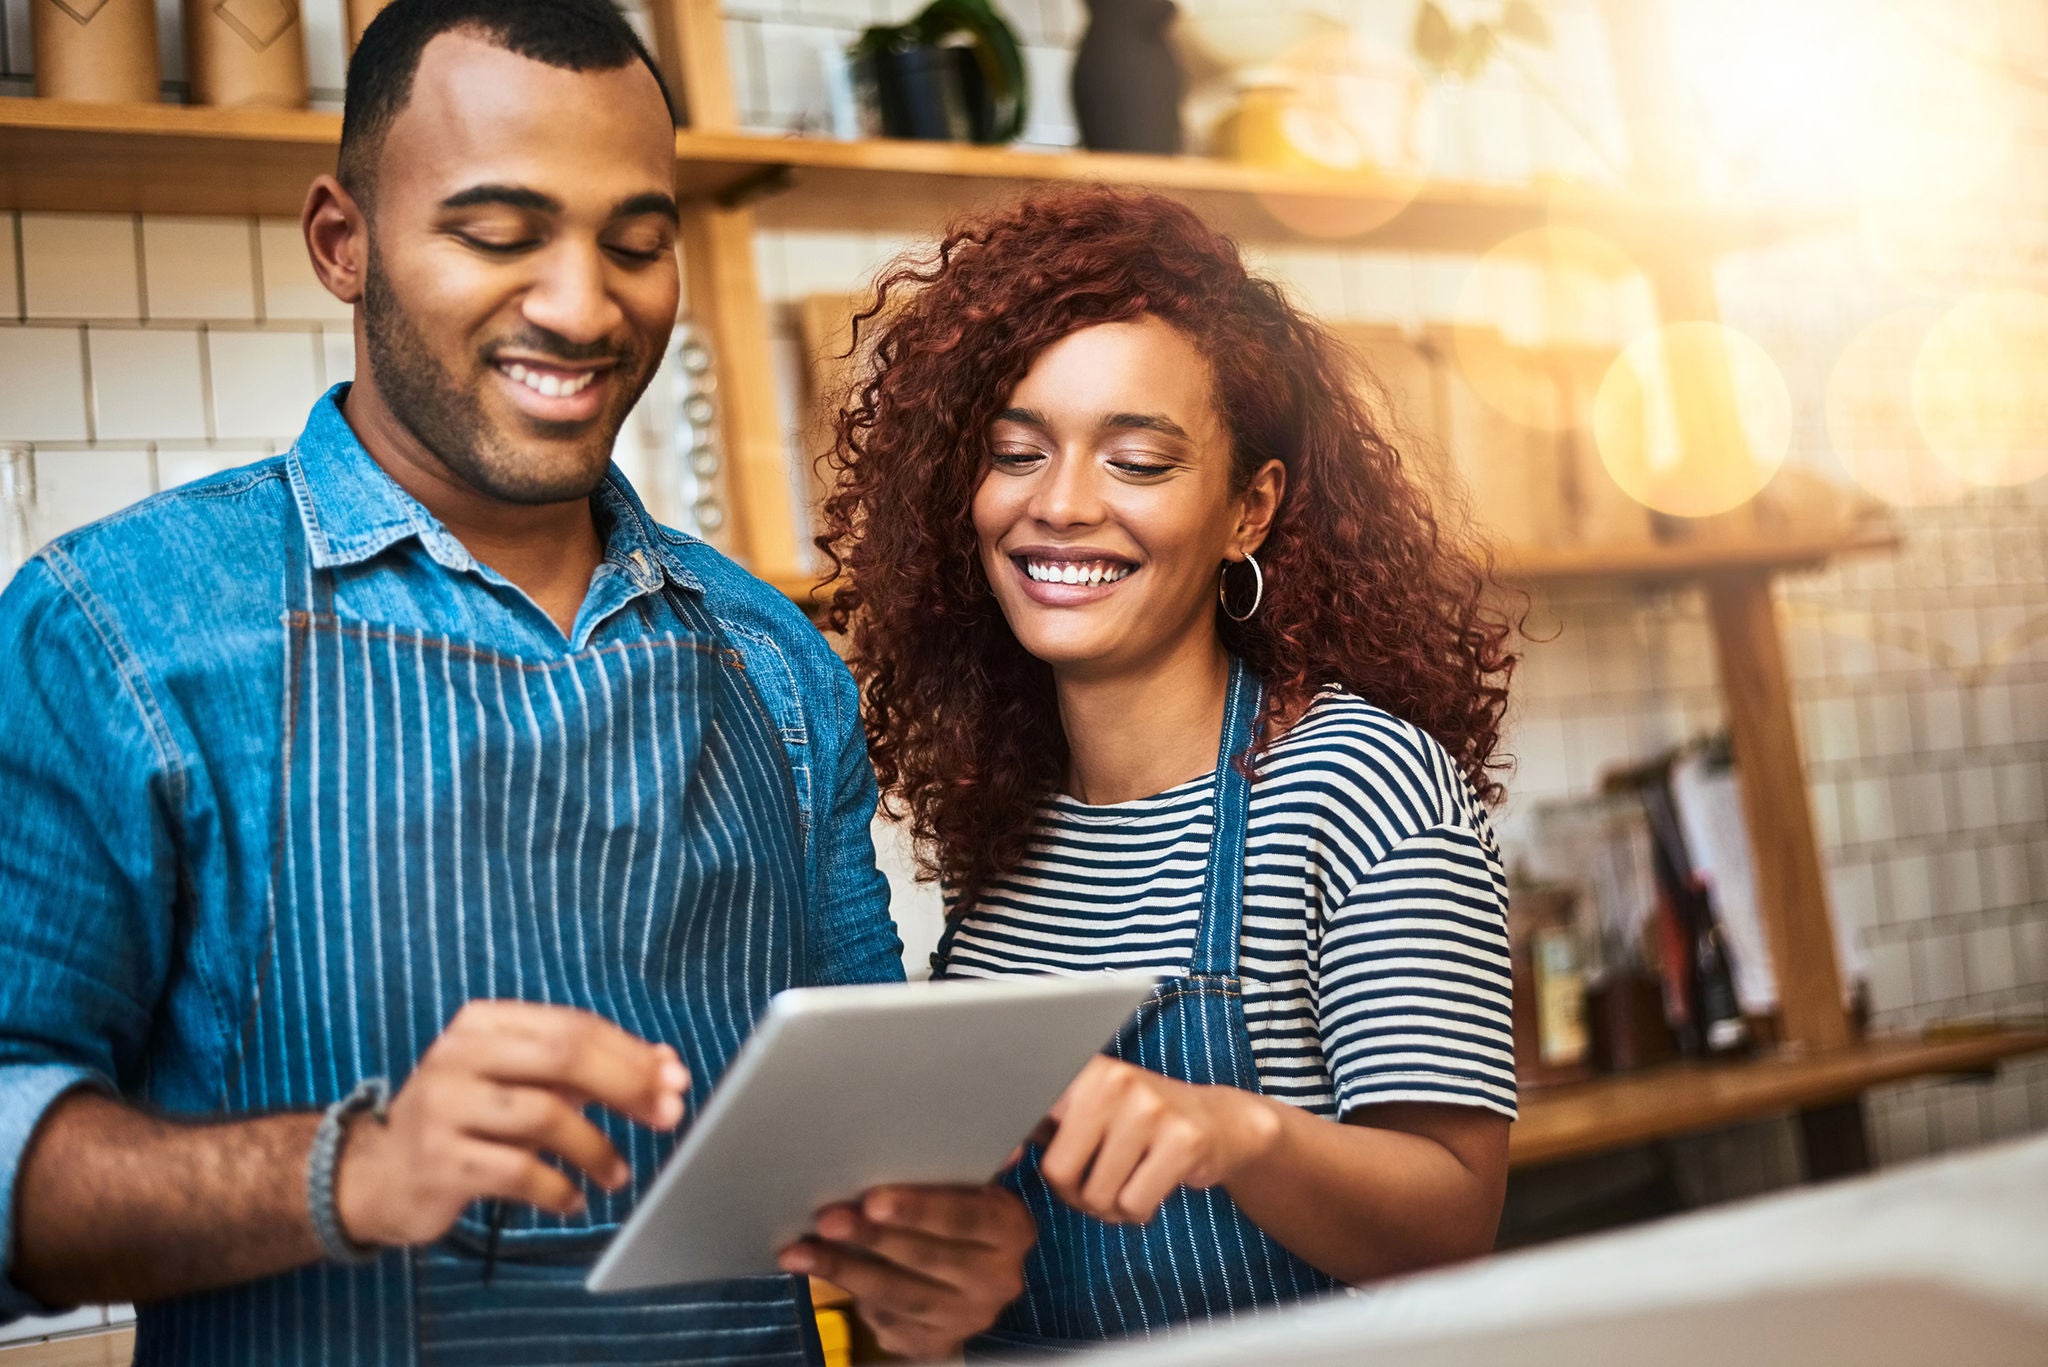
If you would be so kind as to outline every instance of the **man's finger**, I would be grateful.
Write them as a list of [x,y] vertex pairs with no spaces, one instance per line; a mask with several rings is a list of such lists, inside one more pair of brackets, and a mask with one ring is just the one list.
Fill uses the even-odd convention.
[[909,1186],[876,1187],[863,1195],[858,1207],[860,1215],[877,1225],[916,1232],[940,1238],[998,1248],[1008,1247],[1029,1225],[1030,1218],[1019,1199],[999,1187]]
[[926,1278],[900,1266],[878,1260],[862,1250],[809,1237],[786,1249],[777,1262],[786,1272],[822,1278],[846,1290],[865,1313],[885,1314],[898,1323],[905,1321],[937,1327],[946,1304],[957,1295],[948,1285]]
[[552,1087],[602,1105],[657,1128],[672,1128],[682,1117],[682,1095],[689,1077],[674,1049],[637,1038],[595,1014],[568,1007],[518,1002],[471,1002],[451,1022],[447,1036],[469,1070],[501,1082]]
[[464,1171],[470,1178],[470,1198],[494,1198],[517,1201],[560,1216],[579,1214],[585,1207],[583,1195],[571,1179],[524,1149],[481,1141],[470,1141],[463,1161]]
[[558,1091],[536,1087],[510,1085],[485,1079],[472,1079],[461,1097],[467,1132],[484,1139],[553,1154],[608,1189],[617,1190],[630,1178],[630,1168],[610,1140]]
[[822,1242],[860,1250],[874,1258],[968,1293],[988,1283],[994,1250],[986,1245],[941,1237],[920,1230],[881,1225],[851,1210],[834,1210],[821,1217],[817,1233]]

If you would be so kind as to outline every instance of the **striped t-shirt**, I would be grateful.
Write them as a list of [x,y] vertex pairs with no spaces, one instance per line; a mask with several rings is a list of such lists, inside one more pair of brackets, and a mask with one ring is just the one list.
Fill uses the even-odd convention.
[[[1331,689],[1271,749],[1251,788],[1239,970],[1257,1072],[1264,1092],[1333,1119],[1363,1105],[1406,1100],[1475,1105],[1515,1115],[1505,878],[1487,815],[1449,755],[1425,733],[1348,693]],[[947,972],[967,976],[1133,969],[1184,975],[1193,959],[1214,816],[1213,773],[1149,797],[1097,807],[1057,794],[1038,809],[1026,858],[989,886],[955,933]]]

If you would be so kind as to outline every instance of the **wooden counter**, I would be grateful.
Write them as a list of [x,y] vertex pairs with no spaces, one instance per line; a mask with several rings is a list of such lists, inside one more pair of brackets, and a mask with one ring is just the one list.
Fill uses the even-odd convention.
[[1511,1163],[1523,1166],[1577,1157],[1776,1114],[1809,1112],[1853,1100],[1873,1087],[1918,1077],[1985,1072],[2004,1059],[2048,1049],[2048,1031],[1997,1029],[1951,1037],[1885,1036],[1863,1040],[1839,1050],[1809,1054],[1783,1053],[1729,1063],[1682,1063],[1526,1093],[1510,1141]]

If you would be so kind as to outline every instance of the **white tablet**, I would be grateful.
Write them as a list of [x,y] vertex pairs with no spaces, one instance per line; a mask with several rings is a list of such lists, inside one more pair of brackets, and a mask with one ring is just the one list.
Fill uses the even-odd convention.
[[615,1291],[700,1280],[776,1274],[778,1251],[810,1231],[817,1210],[883,1184],[979,1184],[990,1179],[1069,1083],[1142,1002],[1159,979],[1149,973],[1105,973],[1071,977],[1023,977],[790,990],[777,995],[681,1144],[590,1273],[590,1291]]

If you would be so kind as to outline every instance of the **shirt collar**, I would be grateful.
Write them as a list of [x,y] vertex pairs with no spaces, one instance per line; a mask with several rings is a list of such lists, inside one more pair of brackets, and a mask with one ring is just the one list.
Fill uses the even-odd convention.
[[[481,568],[465,546],[381,468],[363,446],[341,411],[349,384],[334,385],[315,405],[304,429],[286,458],[289,478],[306,530],[312,564],[323,569],[364,562],[405,538],[417,538],[428,555],[448,570],[462,572]],[[606,541],[606,560],[622,568],[644,590],[657,589],[662,575],[684,589],[701,594],[702,582],[682,564],[669,533],[659,532],[634,489],[614,463],[593,496]]]

